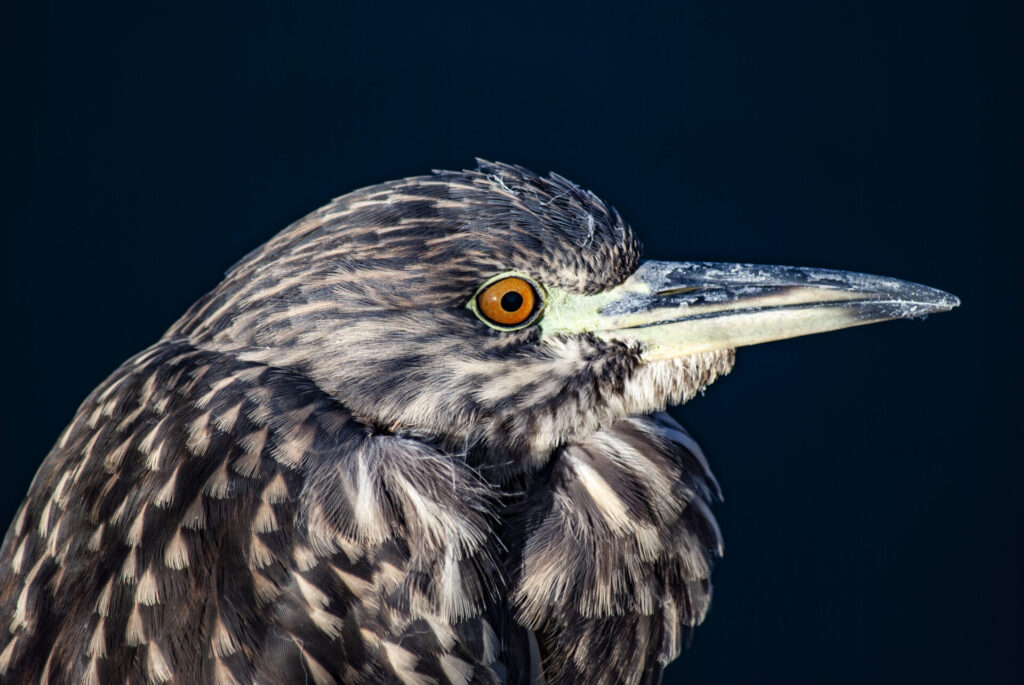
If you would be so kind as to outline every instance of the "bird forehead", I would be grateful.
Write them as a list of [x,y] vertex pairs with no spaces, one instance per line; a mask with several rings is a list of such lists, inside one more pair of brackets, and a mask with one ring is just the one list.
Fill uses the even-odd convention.
[[527,273],[545,284],[576,292],[596,292],[618,284],[638,267],[640,247],[631,230],[614,209],[589,192],[559,176],[540,177],[516,166],[483,163],[477,171],[437,172],[431,176],[407,178],[359,190],[339,198],[286,229],[252,257],[253,266],[259,263],[314,272],[318,267],[355,268],[394,284],[427,270],[437,279],[476,281],[510,269]]
[[447,172],[389,182],[348,193],[293,223],[233,266],[223,281],[189,310],[171,330],[178,334],[249,340],[255,335],[314,333],[348,317],[389,316],[391,312],[417,309],[458,312],[485,281],[507,271],[525,274],[541,285],[571,293],[592,294],[617,286],[633,273],[640,263],[640,246],[632,231],[611,206],[561,176],[540,177],[519,167],[482,162],[476,171]]

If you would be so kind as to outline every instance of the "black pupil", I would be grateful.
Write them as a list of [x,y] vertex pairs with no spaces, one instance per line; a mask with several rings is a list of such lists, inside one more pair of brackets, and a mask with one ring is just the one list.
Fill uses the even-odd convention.
[[503,310],[510,313],[518,311],[523,306],[523,298],[521,294],[515,291],[511,291],[504,294],[501,299],[500,304]]

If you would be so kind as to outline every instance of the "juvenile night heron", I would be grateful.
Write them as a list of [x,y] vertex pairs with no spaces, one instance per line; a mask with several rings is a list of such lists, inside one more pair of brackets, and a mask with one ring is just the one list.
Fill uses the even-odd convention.
[[711,563],[721,552],[720,534],[708,507],[718,488],[699,447],[663,409],[687,400],[732,367],[734,347],[948,309],[959,303],[946,293],[906,282],[846,272],[737,264],[641,262],[638,241],[613,208],[558,175],[539,177],[519,167],[482,162],[476,171],[434,173],[355,191],[304,217],[245,258],[154,345],[129,360],[88,397],[43,463],[4,541],[0,561],[0,672],[8,682],[148,683],[626,683],[655,682],[709,608]]

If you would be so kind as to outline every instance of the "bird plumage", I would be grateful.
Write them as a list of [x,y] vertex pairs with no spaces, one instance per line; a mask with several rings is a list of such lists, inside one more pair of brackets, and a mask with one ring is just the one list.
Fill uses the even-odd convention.
[[436,174],[357,191],[300,220],[242,261],[152,347],[126,362],[86,400],[45,461],[0,551],[0,620],[9,633],[0,650],[0,672],[8,682],[334,682],[473,683],[500,682],[637,682],[655,679],[708,608],[710,566],[722,547],[708,505],[717,487],[698,448],[681,427],[657,409],[690,396],[731,366],[731,352],[712,353],[650,369],[640,363],[635,349],[585,335],[541,342],[534,328],[505,334],[481,326],[463,306],[483,279],[508,268],[528,271],[544,283],[587,294],[618,284],[638,266],[639,246],[615,211],[561,177],[541,178],[516,167],[483,163],[478,171]]
[[[5,682],[92,683],[657,683],[710,605],[712,563],[723,551],[718,529],[708,505],[719,494],[698,445],[662,410],[690,398],[731,369],[734,347],[956,307],[956,297],[916,284],[853,273],[753,265],[641,262],[636,238],[615,210],[557,174],[544,178],[518,167],[482,162],[476,171],[437,172],[347,194],[291,225],[233,267],[156,344],[124,363],[83,404],[42,465],[0,549],[0,676]],[[479,304],[481,289],[512,282],[521,290],[494,321]],[[523,302],[536,302],[522,319],[504,317]]]

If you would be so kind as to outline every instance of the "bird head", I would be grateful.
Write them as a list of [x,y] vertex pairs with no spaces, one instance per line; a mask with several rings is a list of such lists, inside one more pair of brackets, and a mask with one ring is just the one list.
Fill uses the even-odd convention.
[[736,347],[896,318],[919,316],[952,308],[959,302],[947,293],[903,281],[847,272],[738,264],[641,262],[638,241],[616,210],[557,174],[541,177],[517,166],[481,162],[476,171],[440,172],[366,188],[341,197],[293,224],[240,262],[168,332],[202,346],[303,373],[372,428],[434,440],[455,451],[482,451],[513,465],[537,466],[555,449],[626,415],[647,413],[686,401],[732,367]]

